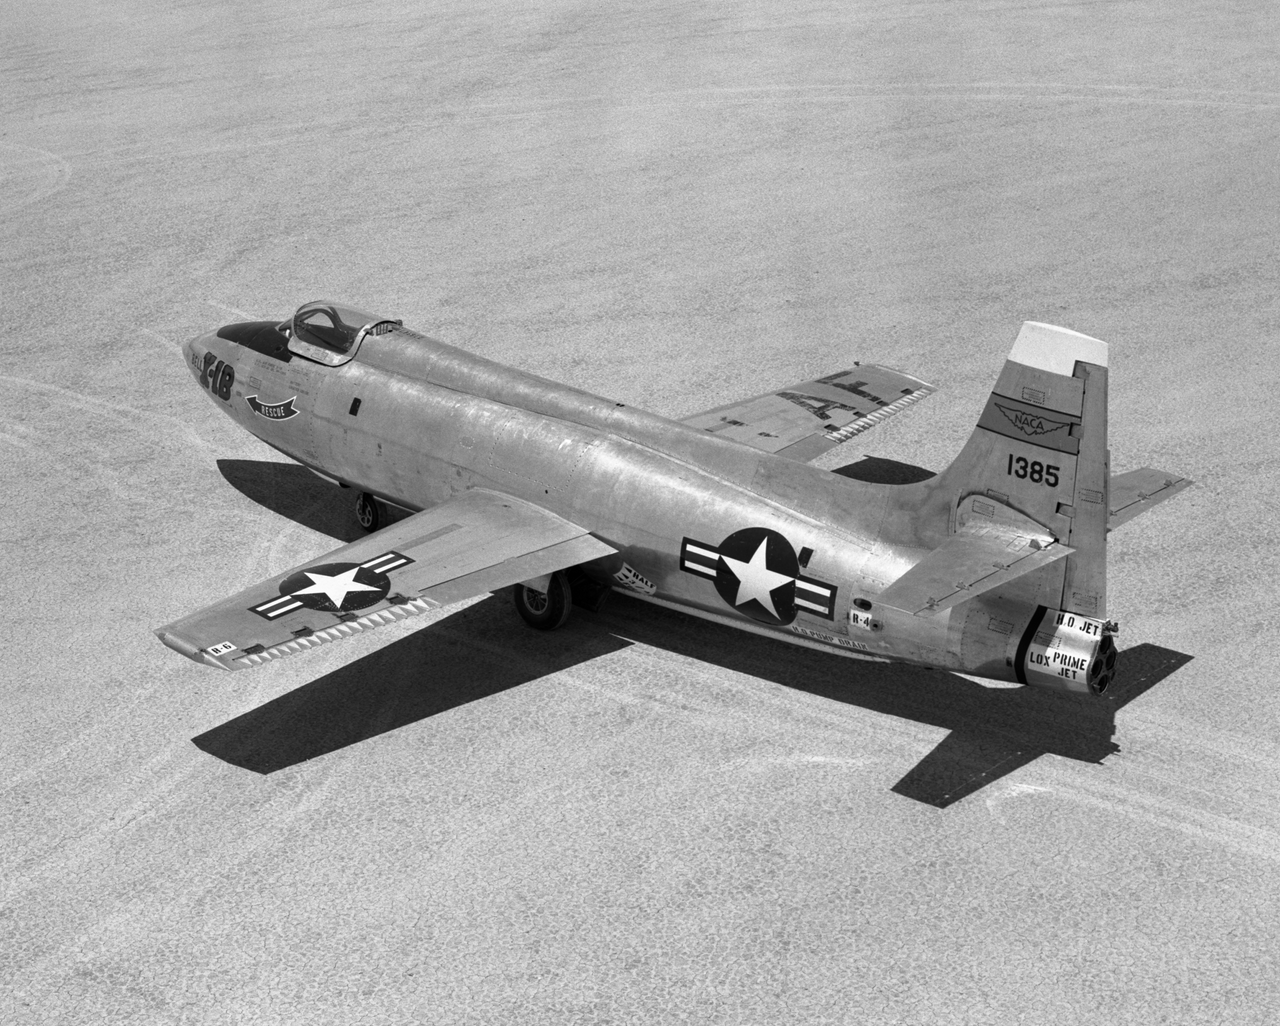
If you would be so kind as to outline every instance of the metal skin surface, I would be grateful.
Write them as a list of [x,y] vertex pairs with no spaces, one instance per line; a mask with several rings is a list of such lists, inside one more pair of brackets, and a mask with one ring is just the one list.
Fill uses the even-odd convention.
[[[525,500],[590,532],[617,553],[582,566],[588,576],[639,597],[759,633],[857,658],[895,659],[993,678],[1086,693],[1104,690],[1111,671],[1100,660],[1087,687],[1084,674],[1027,672],[1029,646],[1048,609],[1093,618],[1100,643],[1105,606],[1106,367],[1078,362],[1071,377],[1010,360],[973,436],[950,469],[924,482],[896,485],[860,482],[488,361],[386,321],[362,337],[347,362],[331,367],[288,351],[299,347],[266,325],[231,325],[184,346],[192,373],[222,410],[264,442],[331,479],[416,512],[478,487]],[[944,582],[974,569],[946,564],[941,547],[959,532],[1031,557],[1037,567],[993,588],[957,581],[958,597],[910,601],[932,558]],[[764,587],[754,602],[725,589],[749,570],[749,563],[765,570]],[[1044,467],[1047,453],[1058,484],[1014,478],[1019,459]],[[951,543],[962,565],[975,559],[963,540]],[[776,570],[791,560],[794,594]],[[901,601],[878,601],[895,582]],[[652,586],[623,589],[628,574]],[[1052,345],[1073,333],[1050,328]],[[826,589],[835,589],[833,608],[825,615]]]

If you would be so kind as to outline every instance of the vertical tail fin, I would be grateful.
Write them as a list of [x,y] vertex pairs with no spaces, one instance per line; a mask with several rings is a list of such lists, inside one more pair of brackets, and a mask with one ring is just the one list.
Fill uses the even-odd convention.
[[1106,541],[1108,506],[1109,456],[1107,446],[1107,343],[1051,324],[1024,323],[974,432],[958,457],[942,476],[947,491],[960,497],[956,509],[973,495],[995,501],[970,504],[972,511],[1007,506],[1045,526],[1059,540],[1077,550],[1069,558],[1036,572],[1034,600],[1050,607],[1094,617],[1106,616]]

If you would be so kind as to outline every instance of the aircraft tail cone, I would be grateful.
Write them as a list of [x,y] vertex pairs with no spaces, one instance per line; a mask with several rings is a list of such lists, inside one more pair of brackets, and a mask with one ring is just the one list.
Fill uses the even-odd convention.
[[1051,610],[1040,607],[1025,628],[1017,647],[1015,661],[1016,678],[1020,683],[1065,692],[1100,695],[1107,690],[1114,675],[1117,651],[1108,623],[1065,610]]

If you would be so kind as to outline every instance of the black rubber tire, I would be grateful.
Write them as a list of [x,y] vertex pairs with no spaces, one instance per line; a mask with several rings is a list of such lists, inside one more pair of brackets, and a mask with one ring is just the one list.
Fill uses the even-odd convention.
[[357,520],[362,529],[369,533],[377,532],[385,523],[385,518],[382,508],[376,499],[367,493],[362,492],[357,496],[356,505],[356,514]]
[[516,608],[522,618],[532,627],[542,630],[553,630],[563,626],[568,619],[572,608],[572,595],[568,578],[564,571],[557,571],[552,576],[545,595],[520,584],[514,586],[513,595]]

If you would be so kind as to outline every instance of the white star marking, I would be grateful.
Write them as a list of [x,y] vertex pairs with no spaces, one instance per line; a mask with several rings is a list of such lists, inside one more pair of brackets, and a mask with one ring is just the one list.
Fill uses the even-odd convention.
[[309,594],[324,594],[336,608],[340,608],[348,593],[354,591],[380,591],[377,587],[354,582],[354,576],[362,568],[355,566],[341,574],[332,576],[304,571],[313,583],[308,587],[292,592],[294,596]]
[[790,576],[767,569],[766,561],[767,537],[761,541],[749,563],[722,555],[720,556],[739,581],[739,586],[735,606],[741,606],[754,598],[777,619],[781,619],[771,599],[771,591],[795,579]]

